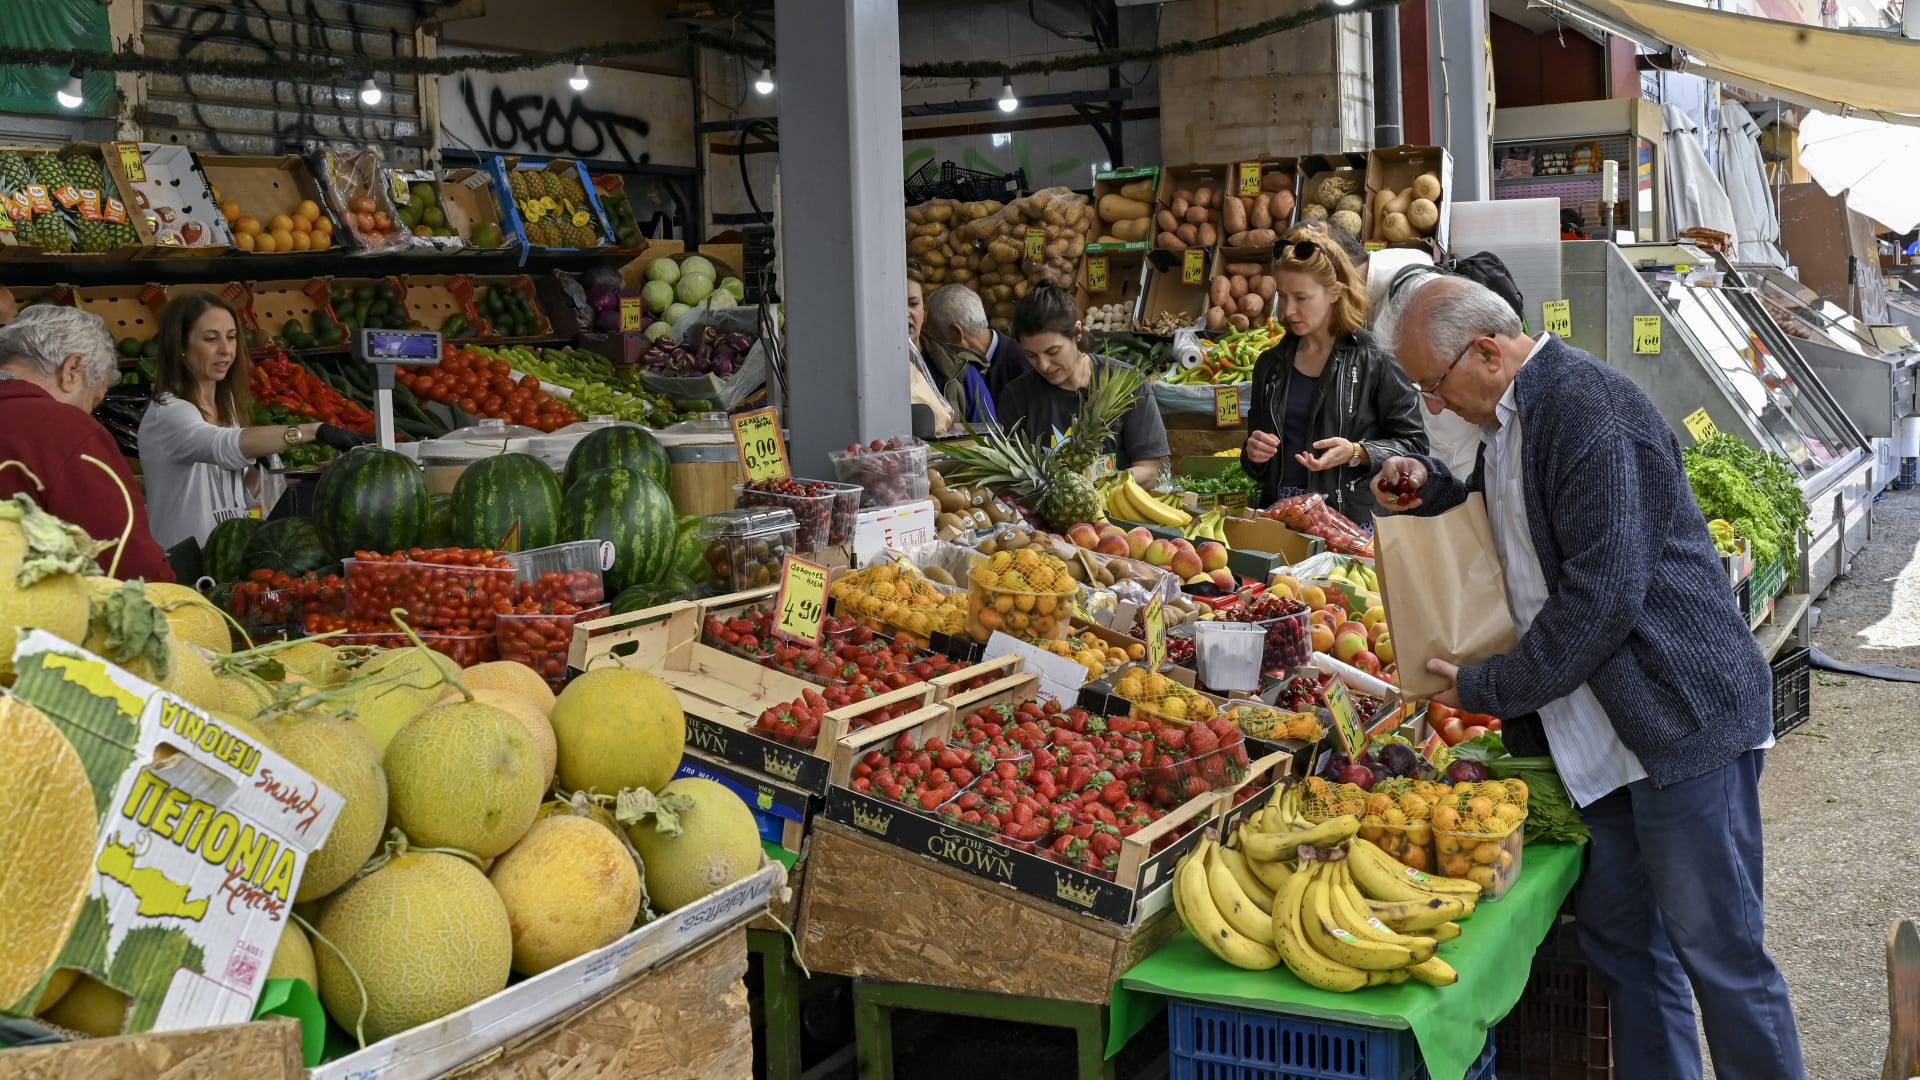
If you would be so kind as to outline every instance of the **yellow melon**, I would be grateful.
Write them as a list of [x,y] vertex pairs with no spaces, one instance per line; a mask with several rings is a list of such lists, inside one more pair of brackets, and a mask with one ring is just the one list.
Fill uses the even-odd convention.
[[0,1008],[13,1006],[33,991],[62,949],[80,913],[92,879],[97,820],[92,787],[76,750],[53,724],[34,707],[11,696],[0,698],[0,746],[8,747],[8,767],[0,772],[0,873],[0,987]]
[[204,596],[192,588],[172,583],[154,582],[145,584],[144,590],[148,598],[163,611],[174,634],[210,652],[223,653],[231,651],[233,644],[228,622],[221,612]]
[[255,720],[268,746],[333,790],[343,800],[340,815],[325,842],[307,861],[295,899],[304,902],[327,895],[346,883],[377,850],[386,828],[388,813],[388,789],[379,754],[352,723],[322,711],[276,713]]
[[612,794],[622,789],[641,787],[657,792],[673,778],[681,758],[686,736],[685,714],[674,690],[653,674],[629,668],[604,668],[578,676],[560,693],[550,718],[558,747],[557,779],[565,790]]
[[282,934],[271,959],[266,975],[267,979],[282,978],[303,979],[317,992],[319,985],[314,951],[304,932],[298,924],[289,920],[283,928]]
[[532,826],[518,844],[497,859],[488,876],[506,908],[513,935],[513,970],[532,976],[615,941],[631,929],[641,901],[641,878],[632,856],[620,839],[590,818],[567,815],[542,818]]
[[345,684],[350,688],[343,696],[323,707],[342,714],[350,713],[364,726],[384,752],[397,733],[418,714],[435,704],[448,682],[447,676],[460,671],[452,660],[432,650],[417,646],[383,652],[366,661]]
[[417,847],[458,849],[482,858],[497,856],[513,845],[533,822],[546,789],[540,755],[524,724],[510,713],[486,704],[466,702],[436,706],[418,715],[393,737],[384,754],[391,819]]
[[472,690],[493,689],[516,694],[538,706],[544,715],[552,712],[556,697],[544,679],[527,666],[513,661],[491,661],[467,668],[461,674],[462,681]]
[[44,1019],[63,1028],[102,1038],[121,1034],[129,1001],[126,995],[87,975],[79,975],[69,990],[41,1014]]
[[557,748],[554,734],[548,716],[535,703],[520,695],[500,690],[475,688],[473,692],[474,701],[501,709],[522,722],[535,745],[543,766],[542,793],[551,788],[556,768]]
[[647,893],[653,907],[670,912],[755,873],[763,857],[758,829],[751,811],[733,790],[705,778],[683,777],[666,785],[660,795],[677,794],[693,799],[694,807],[678,813],[678,835],[661,832],[653,818],[627,828],[627,835],[642,858]]

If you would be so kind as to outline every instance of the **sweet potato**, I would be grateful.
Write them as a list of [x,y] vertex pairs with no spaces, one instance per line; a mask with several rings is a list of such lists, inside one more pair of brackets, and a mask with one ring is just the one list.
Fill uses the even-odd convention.
[[1239,294],[1231,292],[1231,281],[1226,276],[1215,276],[1211,282],[1209,290],[1209,297],[1211,304],[1215,307],[1225,308],[1231,300],[1236,300]]
[[1195,191],[1191,201],[1193,205],[1205,208],[1213,206],[1216,194],[1213,188],[1209,186],[1201,186]]
[[1179,237],[1176,233],[1168,231],[1162,231],[1155,237],[1155,248],[1177,251],[1184,251],[1189,245]]
[[1260,247],[1270,247],[1277,242],[1278,236],[1274,229],[1256,229],[1247,231],[1244,244],[1235,246]]
[[1269,200],[1269,209],[1275,228],[1280,227],[1291,221],[1295,208],[1295,198],[1292,190],[1282,190],[1272,194]]
[[1252,204],[1249,214],[1249,227],[1259,229],[1269,229],[1275,225],[1271,211],[1270,198],[1261,195],[1250,200]]
[[1218,243],[1219,237],[1219,230],[1213,223],[1209,222],[1198,225],[1198,242],[1201,246],[1210,247]]
[[1275,193],[1283,191],[1290,193],[1294,186],[1294,179],[1292,175],[1284,171],[1274,169],[1263,174],[1261,178],[1261,191],[1269,193]]
[[1249,288],[1247,278],[1239,274],[1235,274],[1228,278],[1229,286],[1229,295],[1232,299],[1237,301],[1246,296]]
[[1271,301],[1277,291],[1277,279],[1271,275],[1262,275],[1254,282],[1253,289],[1264,300]]
[[1224,307],[1219,306],[1213,306],[1208,309],[1206,316],[1207,329],[1211,331],[1224,331],[1230,323]]
[[1250,293],[1241,297],[1239,301],[1239,311],[1250,318],[1263,314],[1266,308],[1266,303],[1255,293]]
[[1164,209],[1157,213],[1154,220],[1157,227],[1160,231],[1171,232],[1178,228],[1180,220],[1172,210]]
[[1251,324],[1251,320],[1247,315],[1236,313],[1226,318],[1226,323],[1236,330],[1246,330],[1250,328]]
[[1099,215],[1104,221],[1113,222],[1149,217],[1152,213],[1152,208],[1149,203],[1133,200],[1119,195],[1109,194],[1099,198]]
[[1198,226],[1191,224],[1182,224],[1176,231],[1176,235],[1180,238],[1184,246],[1195,246],[1198,242]]
[[1192,193],[1184,189],[1176,191],[1168,204],[1170,210],[1177,217],[1183,219],[1186,212],[1192,204]]
[[1207,208],[1196,205],[1189,208],[1184,216],[1185,223],[1196,225],[1206,222],[1211,218],[1212,212]]
[[1237,275],[1251,279],[1262,272],[1261,264],[1250,262],[1236,262],[1227,264],[1226,271],[1229,275]]
[[1245,203],[1238,197],[1230,197],[1225,200],[1223,208],[1223,224],[1229,234],[1245,231],[1248,227],[1248,214]]

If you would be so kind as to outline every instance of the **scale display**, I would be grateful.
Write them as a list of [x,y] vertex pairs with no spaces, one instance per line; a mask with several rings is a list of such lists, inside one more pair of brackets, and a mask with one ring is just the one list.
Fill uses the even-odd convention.
[[441,356],[441,334],[434,332],[360,328],[355,331],[355,353],[366,362],[377,364],[437,364]]

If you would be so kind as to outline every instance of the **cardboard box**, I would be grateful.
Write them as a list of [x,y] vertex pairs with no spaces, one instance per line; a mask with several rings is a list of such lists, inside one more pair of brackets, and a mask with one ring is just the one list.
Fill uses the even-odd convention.
[[1148,197],[1143,200],[1155,211],[1159,206],[1157,201],[1161,170],[1158,166],[1141,167],[1103,171],[1095,174],[1092,201],[1095,217],[1092,243],[1088,243],[1085,250],[1088,255],[1121,252],[1143,252],[1150,247],[1153,239],[1152,214],[1150,209],[1146,238],[1138,241],[1103,242],[1098,238],[1111,234],[1110,223],[1100,216],[1098,208],[1101,197],[1110,194],[1119,194],[1123,189],[1144,180],[1149,182]]
[[1359,211],[1363,234],[1366,222],[1365,206],[1368,154],[1364,152],[1349,152],[1340,154],[1307,156],[1300,158],[1297,174],[1299,186],[1296,192],[1296,223],[1304,224],[1309,221],[1308,208],[1321,180],[1330,176],[1341,176],[1351,181],[1351,192],[1363,201]]
[[929,499],[899,505],[861,510],[856,515],[852,544],[855,562],[863,566],[876,555],[887,550],[908,551],[934,541],[937,506]]
[[[1297,187],[1301,159],[1293,156],[1262,155],[1251,161],[1258,166],[1262,179],[1262,190],[1266,191],[1278,183],[1280,190],[1295,192],[1295,207],[1284,219],[1276,218],[1270,226],[1280,237],[1284,237],[1291,226],[1297,221],[1298,211]],[[1230,174],[1236,194],[1240,191],[1240,169],[1245,162],[1230,163]],[[1274,174],[1280,174],[1279,181],[1268,179]]]
[[[473,289],[471,301],[474,312],[479,318],[484,331],[480,336],[490,340],[506,342],[527,342],[546,341],[554,336],[553,326],[539,301],[538,292],[528,274],[498,277],[475,277],[470,279]],[[482,302],[487,292],[496,289],[517,292],[525,298],[538,319],[538,329],[534,334],[510,336],[503,334],[485,314]]]
[[1196,284],[1183,281],[1184,253],[1165,250],[1155,250],[1146,253],[1145,283],[1135,315],[1139,321],[1147,322],[1166,311],[1184,318],[1190,326],[1199,327],[1203,325],[1207,304],[1207,272],[1211,267],[1210,260],[1203,261],[1202,279]]
[[[624,177],[617,174],[597,173],[593,175],[594,186],[612,233],[611,246],[617,249],[637,252],[643,251],[650,243],[643,235],[624,188]],[[741,245],[730,245],[735,251],[734,263],[740,262]]]
[[[521,243],[551,250],[583,250],[606,247],[612,235],[589,174],[583,165],[571,159],[555,159],[542,163],[525,163],[516,158],[496,157],[489,162],[499,189],[503,220]],[[542,232],[539,226],[548,219],[555,216],[573,225],[591,230],[595,236],[595,243],[578,246],[566,243],[535,243],[533,238]],[[529,178],[535,174],[550,174],[554,177],[577,181],[580,186],[581,200],[577,203],[562,194],[546,194],[555,181]]]
[[[389,169],[386,172],[388,195],[396,216],[408,228],[408,250],[417,253],[432,253],[464,250],[466,241],[451,224],[447,207],[448,200],[442,184],[431,170]],[[422,216],[428,207],[423,204],[415,214],[416,193],[430,200],[440,222],[438,226],[427,223]]]
[[[85,896],[64,946],[46,974],[63,967],[79,970],[129,996],[125,1033],[243,1023],[251,1017],[309,855],[323,844],[343,808],[341,796],[292,763],[174,696],[45,631],[27,630],[16,645],[14,696],[38,708],[68,740],[93,783],[98,822]],[[37,1002],[45,980],[22,1000]]]
[[[107,172],[117,184],[129,217],[144,244],[140,257],[215,257],[229,250],[233,243],[232,231],[213,195],[211,185],[191,150],[178,144],[140,143],[98,144]],[[129,165],[129,156],[138,154],[141,180],[134,180]]]
[[1239,577],[1265,582],[1274,570],[1300,562],[1325,549],[1325,542],[1319,538],[1296,532],[1279,523],[1262,519],[1228,516],[1223,523],[1223,532],[1230,546],[1229,567]]
[[[1232,266],[1257,266],[1259,274],[1246,275],[1250,295],[1257,295],[1260,278],[1274,276],[1275,260],[1272,247],[1229,248],[1224,246],[1217,250],[1214,261],[1210,269],[1209,289],[1214,278],[1231,277],[1228,268]],[[1251,325],[1258,325],[1274,317],[1277,309],[1277,281],[1273,294],[1263,299],[1258,313],[1249,314],[1243,309],[1231,309],[1224,311],[1227,316],[1238,314],[1245,316]],[[1243,395],[1242,404],[1242,417],[1246,415],[1248,404]],[[1224,329],[1232,330],[1239,327],[1230,325]]]
[[1187,247],[1211,248],[1223,240],[1225,235],[1221,199],[1230,189],[1230,165],[1192,165],[1163,167],[1158,192],[1153,247],[1158,249],[1162,223],[1158,218],[1159,211],[1171,210],[1177,198],[1185,196],[1191,208],[1193,198],[1203,189],[1210,191],[1209,208],[1211,212],[1206,223],[1212,226],[1212,244],[1199,231],[1200,224],[1177,217],[1177,225],[1194,224],[1196,238],[1186,243]]
[[[347,242],[349,236],[306,162],[299,155],[259,156],[220,156],[201,155],[196,159],[217,201],[236,203],[241,215],[252,216],[264,224],[277,215],[293,215],[304,201],[311,201],[332,225],[335,248]],[[243,252],[249,255],[298,254],[277,252],[271,253]]]
[[452,340],[469,340],[481,337],[485,324],[471,303],[476,289],[471,275],[408,275],[399,279],[404,306],[410,318],[417,321],[428,330],[441,331],[450,317],[457,314],[465,318],[468,329]]
[[1425,173],[1438,173],[1442,193],[1437,203],[1438,223],[1428,235],[1444,250],[1449,247],[1449,229],[1452,204],[1451,182],[1453,165],[1450,153],[1443,147],[1408,146],[1373,150],[1368,156],[1366,179],[1366,211],[1363,215],[1366,226],[1365,241],[1386,243],[1380,232],[1383,216],[1379,211],[1380,193],[1397,193],[1411,186],[1416,178]]
[[462,1065],[488,1055],[643,974],[665,966],[749,921],[767,909],[783,878],[781,870],[768,862],[757,872],[706,897],[667,914],[616,941],[523,981],[439,1020],[393,1036],[312,1069],[310,1080],[421,1080],[448,1075]]
[[167,290],[156,284],[138,285],[92,286],[76,289],[77,306],[83,310],[102,317],[107,331],[116,343],[132,338],[144,344],[154,339],[158,330],[158,315],[167,298]]
[[324,314],[331,318],[329,281],[323,277],[302,280],[255,281],[250,285],[252,304],[244,316],[254,337],[254,349],[267,347],[273,339],[281,335],[286,322],[296,319],[312,332],[315,314]]
[[[1077,268],[1076,299],[1083,315],[1092,307],[1118,303],[1125,306],[1133,318],[1137,318],[1146,280],[1147,255],[1144,243],[1131,248],[1114,245],[1090,245]],[[1105,288],[1095,289],[1096,260],[1105,262],[1104,272]]]
[[[510,227],[496,179],[490,169],[444,169],[439,182],[441,204],[449,228],[474,250],[497,250],[519,246],[520,240]],[[474,229],[483,224],[492,225],[498,233],[498,241],[489,248],[474,244]]]

